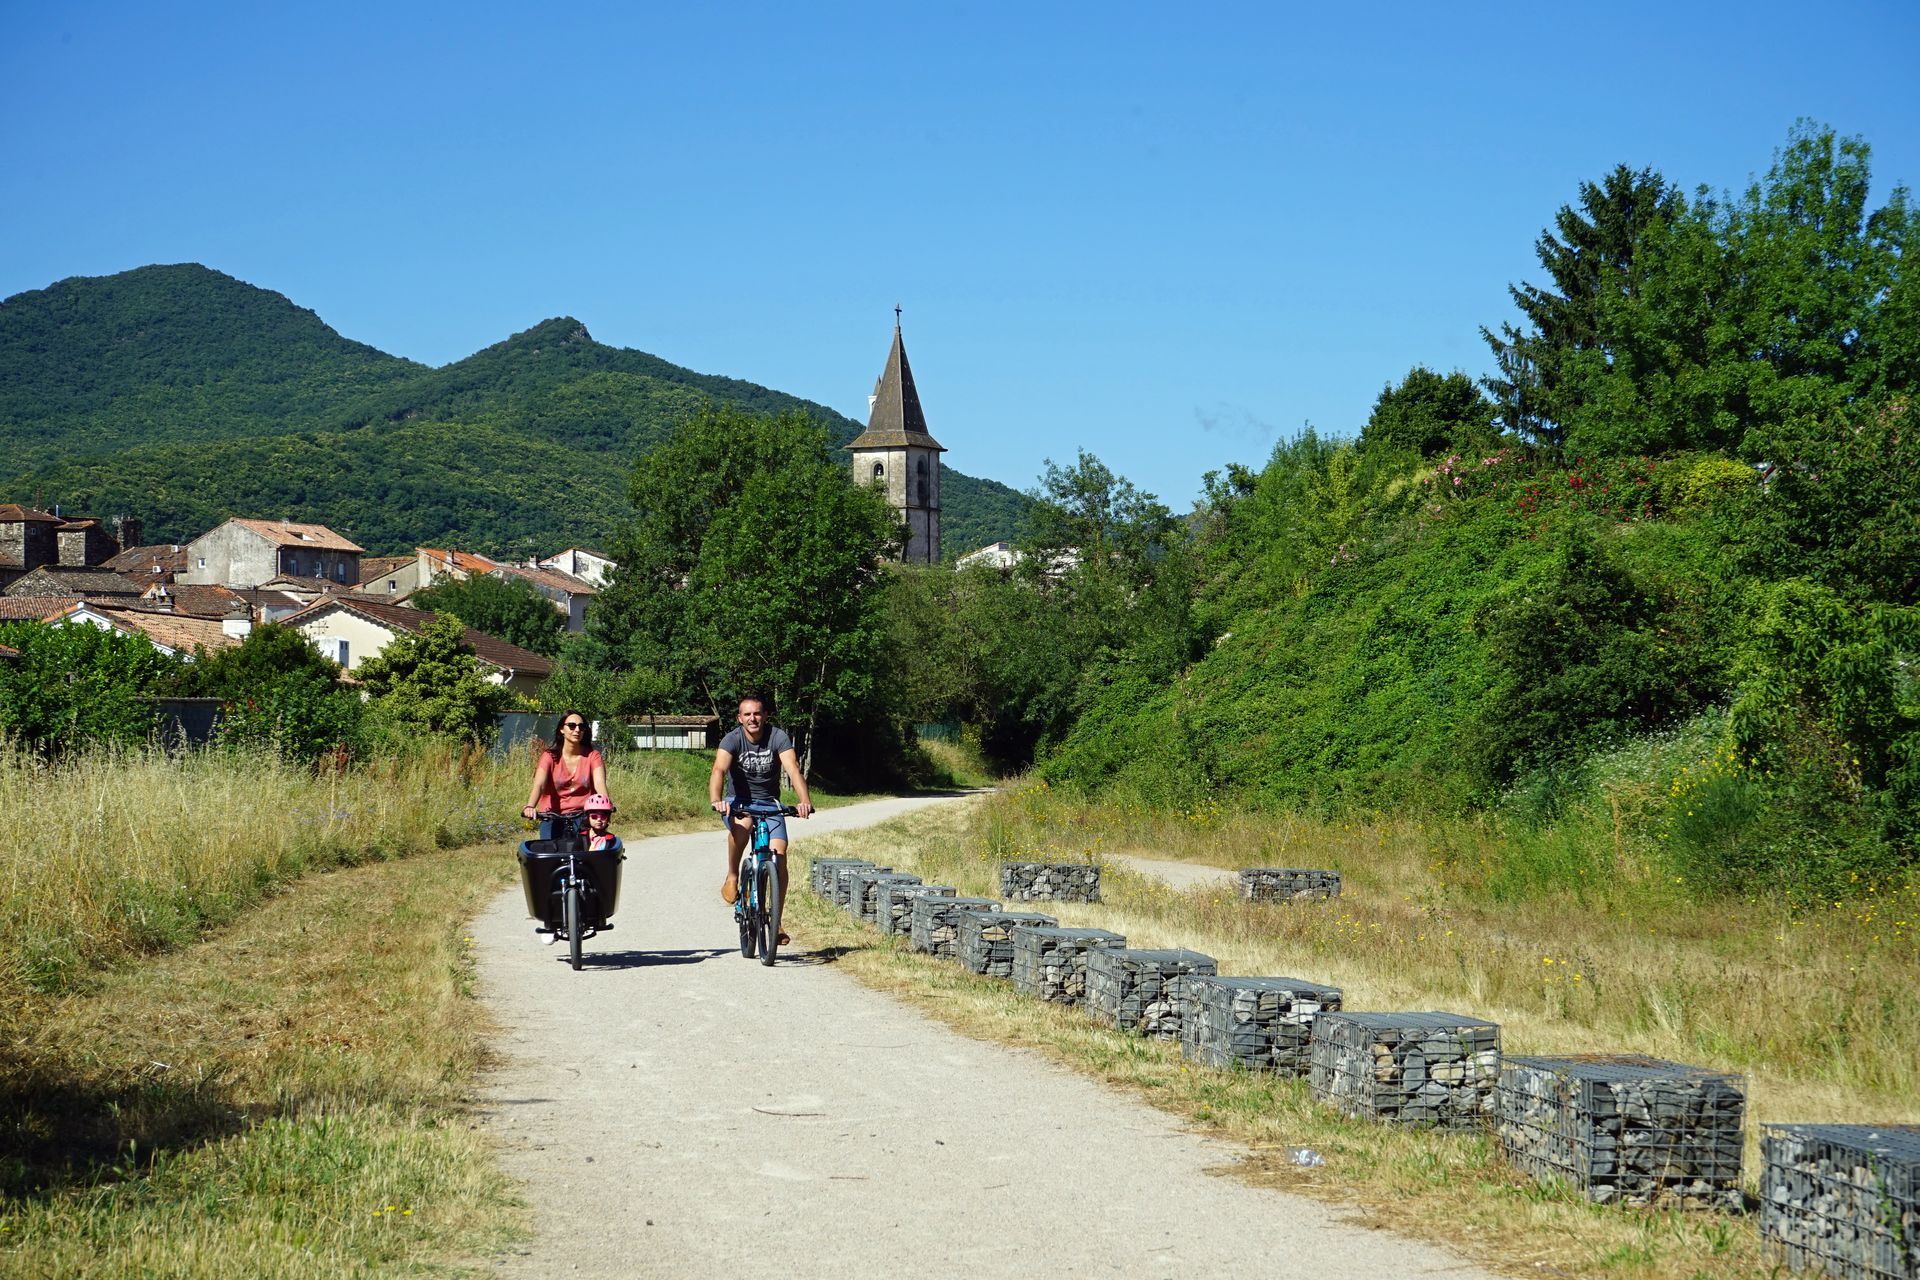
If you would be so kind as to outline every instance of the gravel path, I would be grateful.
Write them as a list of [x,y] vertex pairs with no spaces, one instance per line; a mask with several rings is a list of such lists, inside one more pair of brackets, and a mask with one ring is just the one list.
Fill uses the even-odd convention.
[[[484,1081],[485,1122],[532,1208],[535,1236],[527,1250],[499,1259],[499,1274],[530,1277],[947,1276],[960,1274],[1247,1275],[1487,1275],[1441,1249],[1343,1223],[1333,1208],[1208,1173],[1234,1160],[1236,1148],[1185,1133],[1173,1118],[1030,1054],[968,1039],[837,972],[799,938],[793,960],[771,970],[738,957],[730,914],[718,899],[719,830],[632,845],[615,930],[588,943],[589,965],[578,973],[532,935],[518,887],[500,897],[473,925],[484,1000],[500,1026],[501,1065]],[[930,801],[908,799],[851,806],[791,824],[796,838],[878,822]]]
[[1161,879],[1176,889],[1183,890],[1205,885],[1218,885],[1237,889],[1237,872],[1206,864],[1153,858],[1142,855],[1123,853],[1106,853],[1102,860],[1123,864],[1141,873]]

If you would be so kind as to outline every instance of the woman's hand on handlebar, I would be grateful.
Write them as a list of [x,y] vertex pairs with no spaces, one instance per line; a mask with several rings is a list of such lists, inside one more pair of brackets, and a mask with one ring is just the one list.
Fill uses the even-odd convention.
[[534,805],[530,804],[523,807],[521,811],[524,818],[531,820],[537,818],[538,812]]
[[795,816],[803,819],[808,818],[815,812],[814,806],[807,802],[803,802],[795,806]]

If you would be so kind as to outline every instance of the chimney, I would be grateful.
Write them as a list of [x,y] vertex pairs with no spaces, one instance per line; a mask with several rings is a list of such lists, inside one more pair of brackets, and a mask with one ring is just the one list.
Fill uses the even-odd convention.
[[222,630],[224,635],[242,641],[250,634],[253,625],[251,609],[244,600],[236,600],[228,609],[222,619]]
[[174,611],[174,600],[163,582],[157,585],[148,594],[148,598],[153,602],[154,610],[170,613]]

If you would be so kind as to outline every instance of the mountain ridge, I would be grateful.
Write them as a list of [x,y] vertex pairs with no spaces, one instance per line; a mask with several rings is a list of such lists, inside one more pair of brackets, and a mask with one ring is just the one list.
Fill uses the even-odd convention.
[[[147,266],[104,277],[72,277],[0,301],[0,501],[58,501],[70,509],[141,516],[150,540],[183,541],[234,513],[294,517],[328,523],[375,552],[452,542],[495,554],[520,554],[549,542],[603,541],[627,517],[623,478],[632,461],[710,400],[758,412],[806,411],[843,447],[861,426],[827,406],[740,379],[685,369],[650,353],[602,344],[572,315],[552,316],[458,360],[432,367],[347,338],[289,298],[196,263]],[[1009,487],[942,467],[944,542],[950,555],[1013,534],[1027,499]]]

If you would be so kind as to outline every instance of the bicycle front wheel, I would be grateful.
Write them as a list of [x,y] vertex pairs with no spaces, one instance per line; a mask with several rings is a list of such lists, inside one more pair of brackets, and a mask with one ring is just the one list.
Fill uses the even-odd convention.
[[569,881],[566,892],[565,907],[565,926],[568,938],[571,968],[577,971],[582,968],[582,949],[583,935],[581,889],[578,880]]
[[775,962],[778,941],[779,917],[777,905],[778,891],[776,872],[770,860],[762,865],[756,884],[756,892],[762,907],[760,914],[760,945],[761,961],[763,965],[772,966]]
[[743,859],[739,881],[739,903],[736,910],[741,955],[751,960],[756,954],[759,938],[758,905],[753,883]]

